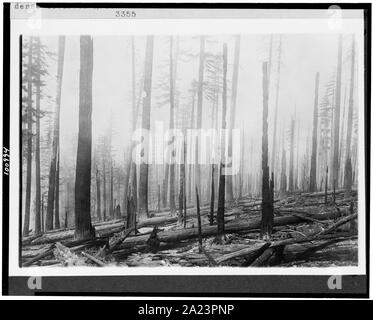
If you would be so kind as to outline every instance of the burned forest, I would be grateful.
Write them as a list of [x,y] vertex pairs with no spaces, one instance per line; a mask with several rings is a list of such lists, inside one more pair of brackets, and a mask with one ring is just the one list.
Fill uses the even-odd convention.
[[154,35],[142,36],[22,36],[21,65],[21,151],[20,266],[25,267],[65,267],[69,266],[112,267],[310,267],[358,266],[358,220],[363,219],[359,211],[359,101],[359,47],[353,34],[312,34]]

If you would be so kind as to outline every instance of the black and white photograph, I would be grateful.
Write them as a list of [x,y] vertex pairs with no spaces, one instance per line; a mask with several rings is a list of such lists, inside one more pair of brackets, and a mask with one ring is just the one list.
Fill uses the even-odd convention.
[[[351,10],[333,6],[325,10],[257,10],[159,9],[159,15],[152,18],[146,9],[132,9],[102,9],[105,18],[95,18],[101,9],[35,9],[32,18],[15,21],[12,38],[11,84],[10,138],[12,149],[12,169],[10,177],[9,271],[17,275],[171,275],[176,274],[199,275],[365,274],[366,258],[366,173],[365,138],[365,50],[363,10]],[[86,19],[79,18],[85,11],[90,13]]]

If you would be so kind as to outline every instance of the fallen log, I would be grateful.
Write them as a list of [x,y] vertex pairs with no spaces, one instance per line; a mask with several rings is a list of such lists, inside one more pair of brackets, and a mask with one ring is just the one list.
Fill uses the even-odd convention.
[[268,248],[253,262],[250,266],[254,267],[258,267],[264,265],[270,258],[274,253],[276,249],[275,249],[271,247],[269,248]]
[[[187,228],[189,229],[173,230],[164,231],[158,233],[159,241],[168,243],[179,242],[183,240],[193,239],[198,238],[198,228]],[[260,217],[257,217],[248,222],[243,221],[231,222],[225,226],[225,233],[233,233],[243,231],[247,231],[255,229],[260,229],[260,225],[261,221]],[[300,218],[289,215],[290,216],[276,217],[274,219],[274,226],[280,226],[298,223],[304,221]],[[147,236],[139,236],[137,237],[129,237],[120,246],[121,249],[127,248],[132,246],[145,244],[147,240]],[[213,226],[206,226],[202,227],[202,238],[213,236],[217,234],[217,225]],[[322,220],[327,220],[334,219],[341,214],[337,212],[329,212],[331,213],[319,214],[314,214],[315,219]],[[345,210],[341,210],[342,214]]]
[[242,256],[246,256],[253,253],[257,251],[264,250],[270,246],[270,243],[268,242],[264,243],[262,243],[256,244],[252,246],[245,248],[241,249],[237,251],[226,254],[216,259],[216,263],[219,264],[230,259]]
[[[46,244],[50,243],[66,241],[70,239],[73,239],[75,231],[73,230],[64,230],[60,232],[46,233],[31,242],[32,245]],[[120,222],[116,222],[112,224],[103,224],[96,227],[96,230],[100,238],[108,238],[112,236],[116,233],[123,231],[125,227],[122,219]],[[167,224],[173,223],[177,221],[177,217],[165,216],[167,217],[159,217],[149,218],[141,222],[137,226],[137,228],[149,227],[151,226]]]
[[85,257],[97,264],[98,266],[103,267],[106,265],[103,262],[96,258],[85,252],[80,253]]

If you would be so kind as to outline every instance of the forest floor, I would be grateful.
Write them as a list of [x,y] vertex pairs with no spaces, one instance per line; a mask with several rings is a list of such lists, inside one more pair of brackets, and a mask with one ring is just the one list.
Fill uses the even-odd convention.
[[202,248],[199,243],[198,222],[195,208],[188,208],[186,226],[178,221],[177,215],[171,215],[167,210],[157,213],[152,213],[152,217],[138,224],[137,233],[134,229],[126,230],[122,219],[94,223],[97,238],[84,241],[74,241],[74,229],[60,229],[47,232],[40,236],[31,235],[22,240],[22,266],[114,266],[123,267],[144,266],[148,267],[171,266],[221,266],[252,267],[265,266],[288,267],[324,267],[357,265],[358,259],[357,218],[357,192],[353,191],[347,196],[343,190],[337,190],[334,195],[330,192],[328,196],[328,202],[325,206],[323,192],[309,193],[295,193],[275,200],[274,207],[275,215],[272,235],[270,239],[262,239],[260,235],[260,199],[245,197],[226,206],[225,219],[226,238],[223,244],[215,242],[216,225],[209,226],[209,205],[201,207]]

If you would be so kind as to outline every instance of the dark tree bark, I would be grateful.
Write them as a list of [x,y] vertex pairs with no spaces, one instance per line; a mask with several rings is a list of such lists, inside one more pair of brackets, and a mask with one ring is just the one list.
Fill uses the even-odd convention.
[[[277,71],[276,94],[275,106],[274,123],[273,135],[272,144],[272,161],[271,166],[272,172],[276,172],[275,168],[276,154],[276,146],[277,126],[278,111],[279,93],[280,80],[281,62],[282,41],[282,39],[280,35],[278,52]],[[269,74],[270,76],[270,71]],[[269,79],[268,82],[269,84]]]
[[142,123],[142,128],[145,132],[144,131],[145,139],[145,145],[144,156],[145,164],[143,161],[140,166],[139,189],[139,206],[138,211],[139,215],[139,219],[143,219],[148,217],[148,163],[149,142],[149,138],[148,134],[150,129],[150,121],[151,99],[152,68],[153,60],[153,46],[154,36],[147,36],[146,46],[145,61],[145,68],[144,89],[145,95],[143,98]]
[[[136,220],[137,198],[137,166],[135,162],[132,158],[132,153],[135,145],[136,144],[132,143],[129,157],[130,159],[130,168],[128,176],[129,180],[127,187],[126,193],[127,215],[127,226],[131,227],[135,226]],[[132,58],[132,133],[135,131],[137,124],[139,108],[136,104],[136,85],[135,52],[135,47],[134,36],[131,40]]]
[[109,208],[110,212],[109,213],[111,218],[113,219],[115,216],[114,211],[114,207],[113,190],[113,163],[111,159],[110,168],[110,203]]
[[226,162],[225,155],[225,147],[226,143],[225,134],[225,130],[227,126],[226,122],[227,104],[227,46],[225,43],[223,46],[223,82],[222,105],[222,126],[221,149],[221,158],[220,163],[219,182],[218,201],[217,220],[217,235],[216,242],[220,243],[224,242],[225,238],[225,224],[224,220],[225,202],[225,166]]
[[105,160],[103,157],[103,165],[102,163],[103,171],[103,218],[104,222],[106,220],[107,208],[107,201],[106,184],[106,171]]
[[[40,215],[41,205],[41,192],[40,161],[40,119],[41,115],[40,111],[41,89],[41,79],[40,74],[41,73],[37,72],[36,77],[36,99],[35,103],[36,111],[36,120],[35,153],[35,180],[36,184],[35,197],[35,235],[41,234],[41,219]],[[38,37],[36,41],[37,41],[37,48],[36,67],[39,71],[41,67],[40,58],[41,60],[41,48],[40,37]]]
[[318,123],[318,101],[319,79],[319,74],[317,71],[315,81],[315,96],[314,101],[313,120],[313,124],[312,145],[311,166],[310,171],[310,184],[309,191],[314,193],[317,189],[316,183],[317,163],[317,145]]
[[59,36],[58,53],[57,83],[56,103],[55,121],[53,133],[52,152],[52,157],[51,161],[49,177],[48,198],[47,210],[46,219],[46,231],[53,229],[53,213],[55,206],[56,183],[57,161],[57,157],[59,145],[59,137],[60,115],[61,94],[62,86],[62,82],[64,62],[65,36]]
[[354,97],[354,81],[355,59],[355,39],[354,37],[352,42],[351,59],[350,83],[349,102],[348,113],[347,126],[346,149],[345,163],[344,184],[344,188],[348,190],[348,192],[351,191],[353,179],[352,178],[352,171],[351,150],[352,128],[353,115]]
[[198,190],[197,186],[195,187],[196,197],[196,203],[197,213],[198,231],[198,235],[199,251],[201,254],[202,250],[202,230],[201,223],[200,206]]
[[[236,104],[237,96],[237,92],[238,74],[239,68],[240,46],[240,35],[236,35],[235,38],[234,61],[232,85],[231,102],[230,120],[229,129],[228,153],[228,157],[232,158],[232,130],[234,129],[235,123]],[[227,180],[226,191],[227,201],[232,201],[234,197],[233,192],[233,176],[229,174],[226,178]]]
[[295,191],[294,190],[294,142],[295,124],[295,120],[293,117],[291,120],[290,137],[291,141],[290,142],[290,147],[289,174],[289,186],[288,190],[291,192]]
[[[170,61],[169,65],[170,81],[169,83],[170,87],[170,125],[169,125],[171,132],[174,128],[175,110],[174,79],[174,72],[173,49],[173,36],[170,36],[170,48],[169,57]],[[172,151],[171,160],[172,161],[169,166],[170,181],[169,190],[169,195],[170,209],[172,215],[176,212],[175,189],[176,188],[175,183],[175,169],[174,156],[176,152]],[[169,143],[174,145],[174,139],[175,141],[174,135]]]
[[57,156],[56,173],[55,192],[55,228],[58,229],[60,228],[59,205],[59,189],[60,175],[60,171],[59,166],[60,160],[59,147],[58,145]]
[[332,181],[336,188],[338,188],[339,164],[339,135],[340,115],[341,93],[341,83],[342,61],[342,35],[340,35],[338,41],[338,59],[337,66],[336,89],[336,93],[334,111],[334,129],[333,158],[332,177]]
[[[205,37],[200,35],[200,42],[199,65],[199,74],[197,94],[197,129],[202,129],[202,115],[203,93],[204,70],[205,52]],[[196,144],[195,155],[196,159],[195,168],[195,182],[199,190],[201,190],[201,167],[199,161],[199,152],[200,154],[199,146],[200,142],[197,138]]]
[[324,201],[325,205],[327,204],[328,200],[327,196],[328,190],[328,166],[326,166],[325,182],[325,196]]
[[261,230],[261,234],[263,238],[268,238],[272,234],[273,216],[273,211],[271,211],[271,196],[269,176],[268,157],[268,79],[267,62],[263,62],[263,109],[262,126],[263,130],[262,135],[262,207]]
[[76,168],[75,187],[75,239],[87,239],[95,236],[95,231],[91,224],[90,201],[91,171],[92,132],[92,122],[91,118],[92,110],[92,83],[93,61],[93,39],[89,36],[80,36],[80,60],[79,105],[79,127],[78,140]]
[[214,211],[215,193],[214,176],[214,164],[212,164],[211,167],[211,182],[210,199],[210,207],[209,224],[212,225],[213,225],[214,221]]
[[26,189],[25,208],[25,212],[23,230],[23,236],[28,236],[29,232],[30,224],[31,196],[31,188],[32,166],[32,136],[33,132],[32,125],[32,55],[33,41],[33,37],[29,37],[29,48],[27,60],[27,108],[27,148],[26,171]]
[[96,214],[99,221],[101,221],[101,195],[100,178],[100,174],[97,165],[96,166],[96,183],[97,201],[97,209]]
[[286,192],[287,188],[287,184],[286,167],[286,152],[283,148],[282,154],[281,169],[281,174],[280,189],[280,193],[283,194]]

